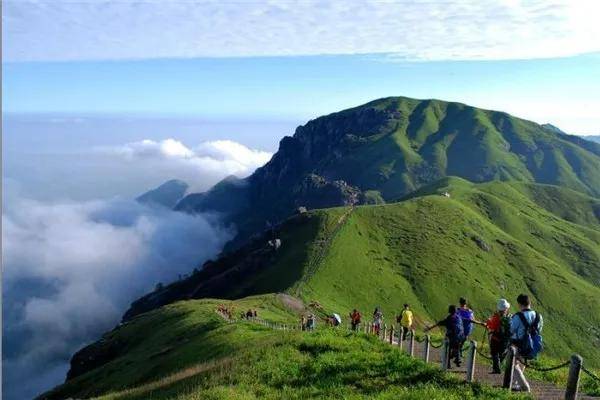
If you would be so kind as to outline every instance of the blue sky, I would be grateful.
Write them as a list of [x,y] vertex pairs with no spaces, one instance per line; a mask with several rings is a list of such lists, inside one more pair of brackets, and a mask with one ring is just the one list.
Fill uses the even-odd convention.
[[395,2],[361,1],[338,2],[311,0],[299,2],[235,1],[109,1],[7,0],[3,8],[3,104],[5,112],[120,113],[195,115],[208,118],[283,119],[299,121],[385,96],[399,95],[459,101],[482,107],[498,109],[539,122],[551,122],[569,132],[580,134],[600,134],[600,26],[595,17],[600,10],[599,1],[512,1]]
[[582,134],[600,133],[600,53],[562,58],[525,60],[470,61],[397,61],[383,55],[304,56],[280,57],[216,58],[120,61],[22,62],[4,64],[3,106],[6,112],[120,113],[198,115],[210,118],[283,119],[303,120],[363,103],[376,98],[397,95],[458,101],[486,108],[498,109],[539,122],[550,122],[570,132]]

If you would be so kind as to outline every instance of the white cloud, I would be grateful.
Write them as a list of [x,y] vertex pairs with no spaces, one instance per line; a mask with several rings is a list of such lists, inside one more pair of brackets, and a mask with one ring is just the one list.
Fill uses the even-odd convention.
[[[80,347],[92,341],[119,322],[121,316],[131,301],[152,289],[157,282],[169,282],[199,266],[205,259],[215,256],[232,234],[230,230],[220,226],[214,218],[206,215],[189,215],[164,209],[149,208],[132,201],[119,200],[58,203],[47,203],[20,198],[13,193],[4,207],[2,233],[4,274],[3,278],[4,396],[8,399],[30,398],[53,385],[60,383],[71,355]],[[28,385],[21,385],[27,379]]]
[[214,57],[337,54],[390,53],[390,57],[413,60],[534,58],[567,56],[600,50],[600,26],[596,20],[600,7],[600,3],[592,0],[528,1],[465,0],[452,2],[330,1],[270,1],[238,2],[203,1],[55,1],[42,0],[34,1],[11,0],[3,2],[3,54],[6,61],[52,60],[74,60]]
[[244,177],[250,174],[257,168],[265,164],[271,158],[272,153],[259,150],[251,149],[239,143],[229,140],[206,141],[192,148],[175,139],[169,138],[158,141],[148,139],[119,146],[98,149],[101,153],[116,155],[127,161],[132,168],[137,168],[148,171],[159,170],[163,172],[168,171],[172,177],[181,179],[189,183],[193,190],[204,190],[221,179],[229,175]]

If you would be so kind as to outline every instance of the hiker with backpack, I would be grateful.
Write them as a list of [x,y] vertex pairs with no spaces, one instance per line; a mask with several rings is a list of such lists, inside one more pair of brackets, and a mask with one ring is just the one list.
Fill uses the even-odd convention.
[[404,304],[403,309],[400,314],[396,317],[396,321],[398,325],[399,331],[401,334],[401,339],[403,340],[407,338],[408,332],[412,329],[413,321],[413,314],[410,308],[409,304]]
[[464,333],[465,341],[469,339],[468,338],[472,333],[474,328],[474,324],[481,324],[479,321],[475,320],[474,313],[472,309],[468,305],[467,299],[462,296],[459,300],[459,307],[457,310],[458,315],[460,316],[463,322],[463,329]]
[[488,338],[490,347],[490,351],[492,359],[492,374],[501,374],[500,365],[504,358],[508,347],[510,343],[510,337],[511,315],[509,314],[510,306],[509,302],[505,299],[499,299],[497,305],[497,311],[486,321],[485,325],[488,332]]
[[357,331],[359,326],[361,322],[361,313],[356,309],[354,309],[350,314],[351,326],[353,331]]
[[515,363],[514,373],[515,383],[512,390],[530,392],[530,386],[524,375],[525,365],[528,360],[535,359],[542,349],[542,338],[541,333],[543,325],[543,318],[539,313],[531,309],[531,302],[527,294],[521,294],[517,297],[517,301],[520,311],[513,315],[510,322],[511,343],[517,348],[518,355],[518,359]]
[[316,317],[315,315],[311,313],[308,317],[307,320],[307,329],[308,331],[312,331],[315,329],[316,325]]
[[376,307],[373,313],[373,322],[374,332],[377,336],[380,334],[381,328],[383,324],[383,315],[379,308],[380,307]]
[[485,324],[479,321],[475,320],[474,312],[468,305],[467,299],[462,296],[459,300],[459,307],[457,310],[458,315],[461,317],[463,325],[464,340],[459,347],[462,358],[463,352],[463,345],[469,338],[472,333],[474,328],[474,324],[479,324],[485,326]]
[[441,326],[446,327],[446,338],[448,339],[449,347],[449,356],[447,362],[447,367],[450,368],[450,360],[454,358],[454,362],[457,367],[461,367],[461,355],[460,348],[464,342],[464,325],[455,305],[449,305],[448,310],[448,316],[434,325],[425,329],[426,332],[436,327]]

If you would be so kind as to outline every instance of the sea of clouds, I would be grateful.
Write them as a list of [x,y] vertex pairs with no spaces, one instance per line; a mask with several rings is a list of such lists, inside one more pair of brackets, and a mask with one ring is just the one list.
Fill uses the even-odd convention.
[[[30,398],[64,381],[70,358],[77,349],[99,338],[100,334],[113,328],[120,320],[131,301],[153,289],[158,282],[167,283],[199,266],[207,259],[216,256],[225,244],[235,233],[235,227],[222,225],[217,214],[190,215],[159,207],[151,207],[126,198],[94,199],[84,201],[35,199],[19,190],[18,186],[5,182],[2,218],[3,270],[3,399]],[[193,148],[173,139],[139,141],[116,146],[92,149],[123,166],[122,173],[127,175],[129,167],[151,171],[159,167],[171,171],[172,177],[186,180],[194,186],[200,187],[231,174],[246,176],[269,159],[272,154],[251,149],[232,141],[205,142]]]

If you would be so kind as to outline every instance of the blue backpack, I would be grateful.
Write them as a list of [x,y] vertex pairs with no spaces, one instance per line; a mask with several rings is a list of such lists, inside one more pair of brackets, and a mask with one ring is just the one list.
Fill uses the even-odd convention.
[[464,329],[463,321],[459,314],[456,313],[450,317],[450,323],[447,327],[447,331],[449,339],[454,342],[461,342],[465,340]]
[[543,342],[541,334],[539,332],[540,315],[535,311],[535,317],[533,323],[529,323],[522,312],[519,312],[516,314],[521,321],[525,329],[525,333],[522,338],[517,341],[517,347],[521,356],[526,359],[535,359],[542,350],[543,348]]
[[473,319],[474,315],[473,311],[470,309],[465,309],[459,308],[457,312],[462,319],[464,336],[466,337],[470,336],[472,332],[474,327],[472,322],[470,321]]

